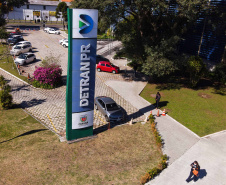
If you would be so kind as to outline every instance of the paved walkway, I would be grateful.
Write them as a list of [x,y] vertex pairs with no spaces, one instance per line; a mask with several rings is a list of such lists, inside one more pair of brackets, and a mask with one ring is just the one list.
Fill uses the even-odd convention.
[[[169,116],[164,116],[156,117],[157,127],[164,141],[163,152],[165,154],[169,157],[169,164],[168,168],[164,170],[161,174],[146,184],[155,185],[178,185],[189,184],[185,181],[188,176],[190,172],[190,165],[195,159],[199,162],[201,167],[200,178],[194,183],[199,185],[225,185],[226,183],[226,131],[224,131],[200,138],[200,137]],[[142,80],[132,81],[131,82],[111,80],[106,80],[106,84],[111,87],[118,93],[144,114],[148,116],[152,110],[153,115],[157,115],[157,110],[148,102],[139,96],[140,93],[145,86],[147,82]],[[190,183],[193,183],[193,179]]]

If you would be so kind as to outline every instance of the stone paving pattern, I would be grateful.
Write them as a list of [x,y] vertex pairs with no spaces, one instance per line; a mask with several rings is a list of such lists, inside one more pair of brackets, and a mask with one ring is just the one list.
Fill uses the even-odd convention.
[[[2,75],[8,80],[12,90],[13,101],[17,104],[20,104],[27,111],[33,116],[39,120],[54,132],[61,135],[64,134],[66,127],[66,121],[65,117],[66,113],[66,104],[65,100],[66,96],[66,85],[52,90],[47,90],[43,89],[35,88],[21,81],[9,74],[0,69],[0,75]],[[145,116],[136,108],[118,94],[110,87],[105,84],[106,79],[116,79],[121,81],[125,79],[119,74],[115,74],[102,72],[96,74],[96,81],[95,96],[108,96],[114,99],[125,111],[127,115],[124,123],[128,122],[133,118],[135,122],[142,121],[145,119]],[[58,44],[52,37],[60,36],[56,35],[49,35],[40,30],[42,35],[50,37],[49,42],[51,41],[56,44],[59,49],[64,52],[58,52],[60,61],[60,64],[63,70],[63,76],[66,75],[67,69],[67,49]],[[94,116],[94,129],[107,124],[104,117],[99,111],[95,111]],[[40,59],[34,64],[29,64],[20,68],[26,72],[22,75],[26,76],[28,73],[32,75],[35,68],[41,61]],[[108,46],[109,42],[103,41],[99,41],[97,49],[98,54],[102,53],[106,53],[105,49],[106,51],[110,47]],[[57,52],[58,51],[52,51],[52,48],[46,46],[43,40],[39,39],[46,55],[49,53],[54,56],[53,52]],[[115,47],[120,45],[118,41],[115,41],[114,43]],[[41,60],[46,56],[42,54]],[[31,32],[30,35],[33,35],[37,33]],[[36,56],[40,56],[41,54],[36,53]],[[110,43],[112,48],[113,43]],[[39,49],[34,49],[35,51]],[[50,118],[49,120],[48,115]]]

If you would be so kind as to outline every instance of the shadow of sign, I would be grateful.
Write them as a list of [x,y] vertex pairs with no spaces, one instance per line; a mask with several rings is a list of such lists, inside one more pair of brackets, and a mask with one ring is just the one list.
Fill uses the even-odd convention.
[[42,131],[49,130],[47,129],[39,129],[35,130],[32,130],[24,133],[15,137],[5,141],[0,142],[0,144],[3,143],[7,142],[20,137],[32,134]]

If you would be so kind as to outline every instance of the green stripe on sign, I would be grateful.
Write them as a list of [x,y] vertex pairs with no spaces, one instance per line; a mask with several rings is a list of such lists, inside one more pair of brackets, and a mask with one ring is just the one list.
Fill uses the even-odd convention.
[[79,28],[80,28],[86,25],[84,22],[80,21],[79,22]]
[[67,11],[68,15],[68,63],[67,76],[67,80],[66,97],[66,139],[68,140],[72,140],[76,138],[73,138],[72,129],[72,58],[71,54],[72,50],[71,46],[72,32],[72,9],[68,9]]

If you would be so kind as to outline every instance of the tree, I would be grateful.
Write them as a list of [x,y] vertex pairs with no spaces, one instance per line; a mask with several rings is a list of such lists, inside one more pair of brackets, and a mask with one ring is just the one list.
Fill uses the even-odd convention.
[[161,41],[158,46],[152,47],[148,47],[146,48],[146,52],[148,57],[142,65],[142,72],[143,72],[147,75],[154,77],[155,80],[161,79],[170,75],[176,71],[181,67],[180,65],[184,60],[185,56],[179,54],[177,50],[177,44],[180,39],[178,36],[174,36],[176,37],[171,37],[170,39]]
[[191,87],[195,87],[201,78],[204,74],[206,67],[202,59],[198,56],[191,56],[188,61],[188,64],[187,69],[190,75],[190,83]]
[[11,93],[10,95],[11,88],[8,84],[7,86],[7,83],[4,77],[1,74],[0,79],[0,103],[3,109],[7,109],[11,108],[13,103],[12,102],[12,98],[13,100]]
[[63,27],[64,25],[64,21],[67,21],[67,9],[68,7],[66,3],[64,2],[60,2],[57,7],[56,10],[56,18],[59,18],[60,16],[60,12],[62,14],[63,20]]
[[7,33],[6,29],[5,29],[2,27],[0,27],[0,39],[2,44],[2,40],[4,40],[8,38],[9,34],[10,33]]
[[0,27],[4,26],[6,24],[5,20],[4,15],[9,13],[9,12],[13,10],[13,7],[17,7],[18,8],[28,3],[28,0],[3,0],[5,1],[1,1],[0,4]]
[[[208,0],[161,0],[115,0],[111,1],[99,0],[94,1],[90,0],[76,0],[72,3],[72,7],[77,8],[90,8],[99,10],[99,19],[102,24],[101,24],[105,30],[111,25],[114,25],[116,38],[122,41],[125,51],[129,58],[141,65],[144,73],[147,68],[147,75],[149,73],[151,68],[148,68],[148,62],[153,68],[155,60],[150,58],[150,50],[155,50],[162,47],[163,42],[178,37],[176,45],[173,41],[174,50],[176,49],[180,40],[189,28],[196,23],[197,19],[204,16],[208,11]],[[162,57],[162,53],[155,52],[155,57],[160,58],[160,62],[164,67],[168,62],[170,58]],[[172,67],[174,61],[170,60]]]

